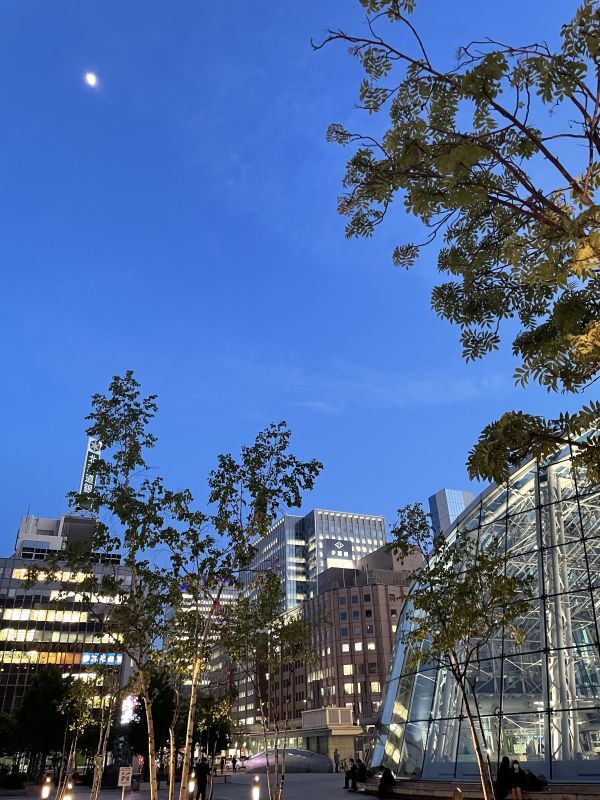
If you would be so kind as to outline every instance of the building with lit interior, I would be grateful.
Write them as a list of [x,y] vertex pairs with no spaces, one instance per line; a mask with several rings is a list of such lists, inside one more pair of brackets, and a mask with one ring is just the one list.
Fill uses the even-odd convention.
[[319,509],[314,509],[304,516],[286,515],[273,525],[268,534],[255,543],[255,549],[252,561],[247,570],[240,576],[246,592],[252,596],[252,584],[257,572],[271,571],[278,575],[285,590],[284,611],[288,611],[296,607],[305,600],[319,594],[319,577],[326,569],[334,567],[349,569],[354,569],[361,558],[383,546],[386,541],[386,526],[383,516],[368,515]]
[[[506,545],[508,573],[530,574],[536,582],[528,612],[519,624],[527,636],[522,644],[501,635],[491,642],[481,666],[477,694],[486,733],[486,746],[494,765],[504,756],[519,760],[524,767],[553,781],[596,782],[600,780],[600,649],[599,636],[600,594],[600,487],[588,483],[582,469],[574,469],[569,447],[558,456],[539,466],[531,461],[514,472],[505,486],[492,486],[473,501],[446,534],[453,538],[458,530],[471,532],[482,547],[499,536]],[[401,635],[409,624],[406,607],[398,625],[398,636],[383,699],[371,764],[388,766],[395,775],[435,780],[477,780],[478,774],[468,727],[461,714],[461,700],[449,674],[431,664],[415,669]]]
[[[130,673],[130,667],[106,629],[106,622],[114,605],[114,598],[104,597],[90,598],[82,593],[81,586],[87,575],[64,568],[54,572],[55,581],[46,580],[45,564],[50,554],[55,555],[74,542],[91,542],[95,521],[88,516],[66,515],[56,519],[27,516],[21,522],[13,556],[0,559],[0,712],[12,712],[18,707],[31,680],[42,669],[51,668],[59,670],[63,676],[89,676],[99,663],[119,670],[122,686]],[[93,571],[100,575],[104,574],[127,579],[128,571],[119,564],[119,556],[94,557]]]

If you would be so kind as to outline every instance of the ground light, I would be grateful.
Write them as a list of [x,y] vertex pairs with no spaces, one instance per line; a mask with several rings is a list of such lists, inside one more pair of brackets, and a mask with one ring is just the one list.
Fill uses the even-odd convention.
[[253,777],[251,795],[251,800],[260,800],[260,778],[257,774]]
[[63,796],[63,800],[73,800],[73,784],[70,780],[67,784],[67,788],[66,791]]
[[41,794],[41,800],[48,800],[50,794],[51,788],[51,779],[48,774],[45,778],[44,783],[42,787]]
[[195,788],[195,774],[196,773],[192,772],[188,783],[188,792],[189,800],[193,800]]

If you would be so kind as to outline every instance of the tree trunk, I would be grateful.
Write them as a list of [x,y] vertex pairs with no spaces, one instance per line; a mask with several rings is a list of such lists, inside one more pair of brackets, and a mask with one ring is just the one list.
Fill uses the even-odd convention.
[[148,770],[150,786],[150,800],[158,800],[158,789],[156,768],[155,755],[155,737],[152,710],[152,704],[144,674],[140,671],[139,673],[140,677],[142,694],[145,708],[148,734]]
[[469,724],[471,735],[479,769],[483,795],[483,800],[494,800],[493,781],[492,783],[491,775],[488,770],[488,763],[482,754],[479,738],[476,731],[475,722],[469,704],[468,698],[466,693],[463,688],[462,692],[465,710]]
[[113,697],[111,696],[109,700],[107,709],[103,705],[100,726],[100,732],[97,750],[93,761],[94,767],[93,781],[90,793],[90,800],[98,800],[100,792],[102,779],[106,758],[106,754],[112,721],[113,707]]
[[210,611],[203,627],[202,637],[197,645],[192,674],[192,682],[186,731],[179,800],[187,800],[187,788],[191,758],[191,749],[193,745],[193,737],[198,691],[198,684],[201,673],[203,651],[211,629],[213,617],[219,606],[220,598],[225,583],[221,583],[218,590]]
[[201,669],[201,658],[197,656],[195,659],[192,674],[192,678],[189,707],[183,758],[179,800],[187,800],[189,776],[191,760],[191,753],[193,745],[193,738],[198,689]]

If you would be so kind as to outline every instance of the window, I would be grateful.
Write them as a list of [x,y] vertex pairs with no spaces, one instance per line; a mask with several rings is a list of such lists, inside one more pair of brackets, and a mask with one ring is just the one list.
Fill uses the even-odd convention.
[[353,675],[353,665],[351,664],[344,664],[343,667],[343,674],[344,676],[348,676]]
[[353,683],[344,683],[344,693],[347,694],[353,694]]
[[364,674],[364,665],[363,663],[359,663],[358,665],[357,663],[357,674],[361,675]]
[[357,641],[356,643],[355,641],[354,647],[355,651],[359,652],[362,651],[363,647],[362,643],[361,641]]
[[346,598],[342,596],[340,596],[339,599],[339,605],[346,605]]
[[396,595],[394,594],[389,594],[389,598],[390,602],[396,602]]
[[397,618],[397,610],[395,609],[391,609],[390,612],[391,618]]
[[350,652],[350,644],[348,643],[342,643],[342,652]]
[[352,613],[352,618],[355,619],[359,619],[360,617],[360,611],[356,610],[353,610]]
[[348,628],[346,627],[341,627],[340,632],[341,630],[341,636],[348,636]]
[[379,701],[375,701],[373,702],[372,703],[372,712],[377,713],[381,704]]
[[357,604],[359,600],[359,599],[358,595],[352,595],[351,598],[351,603],[353,604]]
[[392,623],[391,628],[392,633],[396,633],[397,629],[397,624],[393,624]]
[[372,681],[370,685],[371,689],[371,692],[378,693],[380,692],[380,685],[379,681]]
[[345,621],[346,621],[348,617],[347,612],[343,611],[345,612],[340,612],[340,620]]
[[370,618],[372,618],[373,614],[371,609],[366,609],[365,612],[365,617]]
[[368,673],[371,674],[377,673],[377,663],[375,662],[369,662],[368,665]]
[[371,595],[366,593],[365,595],[364,593],[364,601],[367,602],[371,602]]
[[362,631],[361,626],[359,625],[355,625],[353,629],[354,634],[357,635],[361,635]]
[[371,635],[374,634],[374,626],[372,625],[367,625],[366,628],[366,633]]
[[376,647],[375,642],[368,642],[367,645],[367,650],[370,651],[375,651],[376,649]]

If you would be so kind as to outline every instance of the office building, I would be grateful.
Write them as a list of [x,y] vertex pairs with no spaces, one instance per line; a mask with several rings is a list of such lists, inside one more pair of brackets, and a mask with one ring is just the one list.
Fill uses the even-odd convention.
[[[486,749],[494,766],[505,756],[549,780],[587,783],[600,781],[600,635],[599,625],[600,557],[600,486],[589,482],[581,465],[574,467],[569,447],[540,465],[534,459],[513,472],[506,484],[485,490],[446,534],[451,540],[459,529],[471,531],[481,547],[501,536],[507,551],[506,567],[508,574],[530,574],[534,581],[533,597],[528,600],[529,610],[519,623],[527,636],[521,644],[499,633],[489,643],[478,680],[477,697],[482,717]],[[478,771],[467,723],[456,686],[446,671],[427,662],[415,669],[414,660],[399,639],[396,646],[377,726],[377,738],[371,764],[388,766],[395,775],[435,780],[478,780]],[[409,619],[400,618],[399,627],[411,625]]]
[[[87,602],[89,598],[80,591],[86,574],[58,568],[54,581],[47,581],[47,560],[50,553],[56,556],[70,544],[78,542],[85,547],[91,540],[95,523],[91,518],[66,515],[57,519],[26,517],[22,522],[17,536],[14,555],[0,560],[0,712],[11,712],[18,707],[31,679],[41,669],[51,666],[66,676],[75,676],[89,673],[97,663],[112,666],[119,670],[122,682],[130,672],[120,651],[106,629],[106,622],[114,605],[113,598],[95,597],[92,605]],[[94,573],[111,575],[127,580],[128,571],[118,564],[118,557],[112,555],[109,559],[97,557],[93,566]]]
[[460,490],[446,489],[442,489],[429,497],[429,506],[432,522],[433,529],[438,533],[443,533],[457,518],[468,506],[474,500],[474,496],[471,492]]
[[324,570],[333,567],[353,569],[361,558],[383,546],[387,540],[384,517],[316,509],[303,516],[287,515],[277,522],[266,536],[256,543],[255,554],[247,572],[241,575],[246,592],[252,593],[251,583],[256,573],[270,569],[278,575],[285,590],[283,611],[288,611],[319,592],[319,577]]

